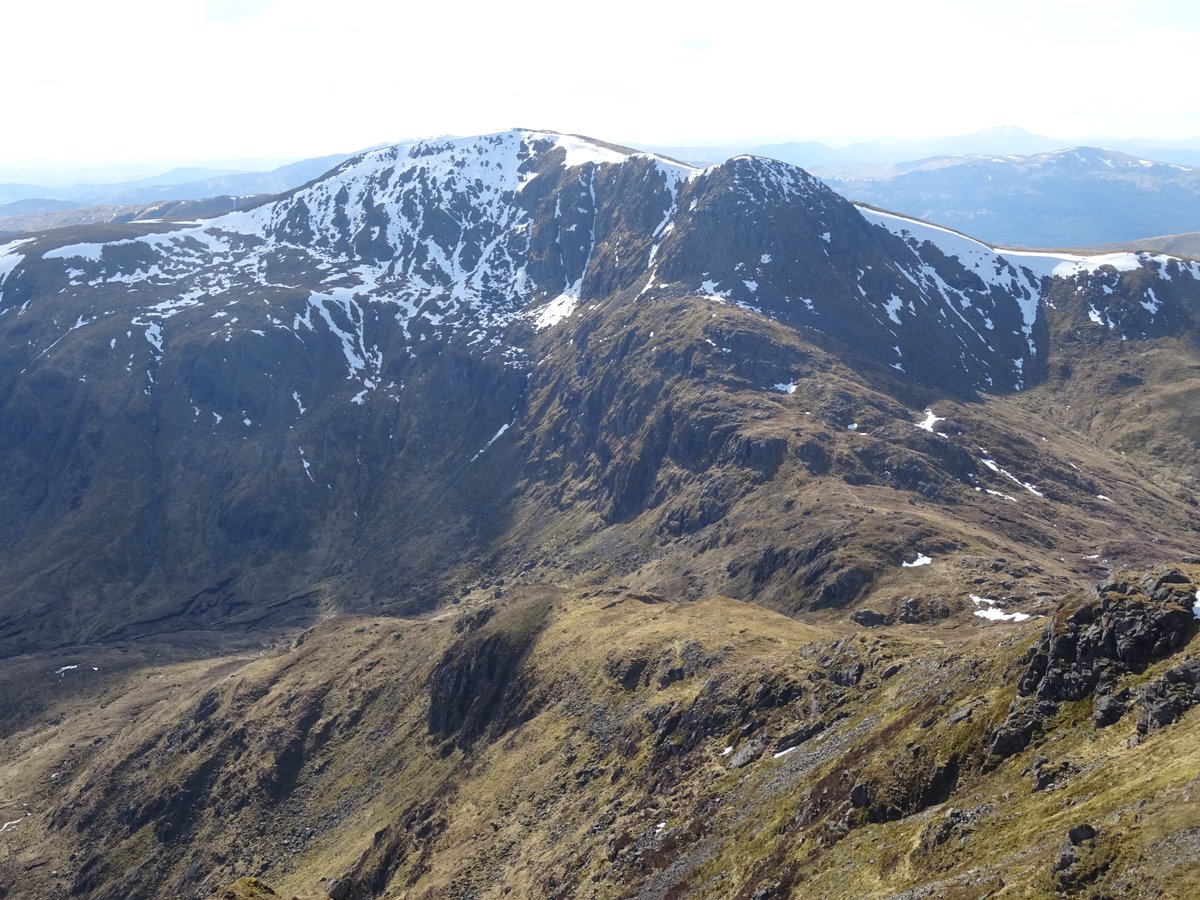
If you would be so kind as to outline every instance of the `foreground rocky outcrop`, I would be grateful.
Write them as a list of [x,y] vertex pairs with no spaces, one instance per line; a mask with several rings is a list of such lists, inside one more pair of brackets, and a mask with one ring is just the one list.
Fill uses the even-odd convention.
[[1061,704],[1092,698],[1092,721],[1097,728],[1116,724],[1132,706],[1138,707],[1138,735],[1176,721],[1183,711],[1200,700],[1196,687],[1200,661],[1190,659],[1139,690],[1139,696],[1125,684],[1128,676],[1142,674],[1151,663],[1174,655],[1195,636],[1199,624],[1194,613],[1198,589],[1190,576],[1177,569],[1167,569],[1101,584],[1094,599],[1064,604],[1046,625],[1037,644],[1026,655],[1018,682],[1019,697],[1014,701],[1007,719],[995,735],[991,749],[994,762],[1026,748],[1057,716]]

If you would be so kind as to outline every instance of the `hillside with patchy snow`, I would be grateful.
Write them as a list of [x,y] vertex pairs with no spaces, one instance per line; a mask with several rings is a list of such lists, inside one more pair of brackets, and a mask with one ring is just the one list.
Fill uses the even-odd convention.
[[1197,589],[1200,585],[1200,266],[1159,255],[1086,256],[998,249],[936,224],[854,205],[799,168],[748,156],[703,169],[573,136],[518,131],[372,150],[285,196],[206,221],[113,224],[30,234],[0,243],[0,806],[0,896],[124,900],[285,896],[348,900],[388,897],[882,896],[1155,892],[1166,898],[1196,870]]
[[[1027,389],[1043,379],[1051,350],[1047,298],[1051,285],[1075,285],[1083,327],[1132,338],[1178,330],[1194,314],[1200,270],[1162,256],[1065,257],[996,250],[946,229],[855,206],[803,171],[776,161],[740,156],[706,170],[577,137],[513,130],[477,138],[399,145],[357,156],[305,187],[249,210],[191,223],[132,223],[38,233],[0,245],[0,452],[7,454],[0,492],[9,514],[0,526],[0,572],[9,588],[0,600],[0,635],[31,639],[30,615],[50,633],[68,621],[79,632],[154,629],[169,620],[253,622],[283,614],[305,616],[325,602],[321,585],[354,583],[363,602],[412,587],[412,605],[427,604],[429,571],[476,558],[512,529],[513,501],[531,484],[578,476],[588,507],[609,524],[662,504],[666,462],[691,472],[724,459],[753,467],[776,458],[779,445],[692,418],[703,405],[648,415],[663,379],[717,377],[800,402],[817,365],[794,348],[802,343],[886,390],[966,400]],[[660,315],[626,399],[622,364],[639,347],[634,317]],[[859,425],[855,386],[822,399],[831,426]],[[711,521],[730,501],[706,497],[674,514],[677,530]],[[689,332],[696,317],[779,329],[770,340],[719,330]],[[969,483],[966,457],[946,458],[958,481]],[[832,467],[831,452],[813,444],[814,466]],[[591,342],[597,329],[610,336],[611,356]],[[107,623],[88,618],[99,602],[111,613]],[[909,471],[878,458],[879,471]]]

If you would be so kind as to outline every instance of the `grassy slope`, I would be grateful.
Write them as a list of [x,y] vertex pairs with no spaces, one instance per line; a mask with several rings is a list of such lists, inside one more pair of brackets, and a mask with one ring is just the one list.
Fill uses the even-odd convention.
[[[517,592],[482,626],[455,631],[487,602],[468,597],[462,611],[426,620],[335,619],[267,655],[141,669],[93,693],[66,697],[49,717],[55,726],[24,731],[6,743],[0,797],[33,813],[4,835],[0,873],[36,882],[40,896],[57,896],[84,870],[89,896],[151,896],[138,887],[154,882],[187,897],[245,875],[257,875],[284,896],[320,897],[346,871],[378,886],[382,896],[663,896],[674,890],[701,896],[741,896],[779,880],[808,896],[882,896],[917,885],[939,882],[942,896],[1041,896],[1051,891],[1049,870],[1069,827],[1088,821],[1102,832],[1088,858],[1106,866],[1098,884],[1115,893],[1124,883],[1165,896],[1189,896],[1185,867],[1197,864],[1191,803],[1200,770],[1193,714],[1131,749],[1132,713],[1105,731],[1091,728],[1088,700],[1067,708],[1044,743],[981,775],[985,735],[1003,717],[1015,690],[1013,665],[1041,625],[990,625],[966,617],[950,627],[904,626],[880,632],[807,625],[758,607],[715,596],[692,602],[649,602],[619,590],[546,592]],[[444,652],[458,641],[498,634],[534,640],[496,707],[508,710],[471,743],[429,732],[430,678]],[[930,770],[960,760],[954,792],[896,821],[871,824],[847,799],[854,785],[869,784],[873,796],[910,804]],[[1034,793],[1026,770],[1035,754],[1072,763],[1079,772],[1059,788]],[[776,759],[777,742],[816,722],[827,729]],[[953,808],[975,812],[941,844],[932,839]],[[739,769],[728,763],[759,738],[762,751]],[[863,664],[858,684],[836,675]],[[948,716],[970,706],[970,719],[951,725]],[[1169,664],[1163,661],[1130,683],[1150,679]]]

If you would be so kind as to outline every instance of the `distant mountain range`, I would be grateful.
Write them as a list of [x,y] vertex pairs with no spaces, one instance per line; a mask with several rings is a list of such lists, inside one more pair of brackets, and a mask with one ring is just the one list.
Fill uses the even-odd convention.
[[1041,247],[1073,247],[1132,241],[1149,236],[1200,230],[1200,169],[1152,161],[1109,150],[1081,147],[1027,156],[974,156],[940,157],[907,163],[842,171],[841,175],[822,174],[829,185],[850,198],[945,224],[998,244]]
[[1200,231],[1200,141],[1144,142],[1116,139],[1097,140],[1098,146],[1086,147],[1006,126],[940,140],[864,142],[841,147],[815,142],[751,143],[702,147],[654,147],[655,151],[697,165],[710,165],[737,154],[762,155],[806,168],[850,198],[961,229],[991,243],[1045,248],[1137,244],[1138,249],[1166,248],[1171,252],[1185,252],[1194,242],[1177,240],[1166,244],[1153,236]]
[[1133,241],[1121,242],[1095,246],[1091,249],[1098,252],[1109,252],[1119,249],[1169,254],[1174,256],[1192,259],[1200,259],[1200,231],[1154,236]]
[[84,184],[61,187],[26,184],[0,184],[0,228],[7,217],[60,210],[73,206],[108,205],[142,205],[167,200],[193,200],[225,195],[257,195],[282,193],[317,178],[348,158],[352,154],[335,154],[297,161],[266,172],[218,171],[192,168],[175,169],[155,177],[111,184]]
[[919,140],[879,140],[837,146],[820,142],[742,142],[705,146],[655,146],[647,149],[694,164],[709,165],[738,154],[767,156],[812,170],[822,170],[831,173],[843,168],[895,163],[944,156],[984,155],[1023,156],[1050,152],[1084,144],[1098,145],[1131,155],[1171,163],[1200,166],[1200,138],[1176,141],[1144,141],[1102,137],[1068,140],[1040,135],[1013,126],[1001,126],[965,135]]
[[[1200,230],[1200,167],[1200,141],[1150,144],[1115,140],[1105,142],[1108,149],[1063,146],[1062,141],[1007,126],[938,140],[861,143],[839,148],[816,142],[649,148],[660,155],[698,166],[717,164],[738,155],[763,156],[807,168],[849,198],[954,227],[993,244],[1047,248],[1119,246],[1193,255],[1198,246],[1185,235]],[[226,213],[296,188],[326,173],[349,157],[337,154],[292,163],[267,172],[238,172],[190,168],[173,170],[160,176],[115,184],[56,187],[19,184],[0,185],[0,237],[79,224],[134,221],[147,218],[185,218]],[[163,207],[168,202],[210,199],[204,206]]]

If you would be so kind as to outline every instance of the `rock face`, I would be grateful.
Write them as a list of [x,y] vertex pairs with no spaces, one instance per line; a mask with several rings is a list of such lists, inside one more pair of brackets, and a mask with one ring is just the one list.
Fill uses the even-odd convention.
[[1142,694],[1138,711],[1137,729],[1138,735],[1146,735],[1149,731],[1175,723],[1187,710],[1200,703],[1200,660],[1192,660],[1169,670],[1160,678],[1145,687]]
[[[994,736],[991,753],[1000,760],[1024,749],[1058,712],[1059,704],[1093,697],[1093,722],[1097,728],[1115,724],[1129,708],[1129,689],[1118,690],[1118,678],[1142,672],[1151,663],[1174,654],[1195,634],[1197,626],[1192,610],[1197,588],[1182,571],[1171,569],[1148,573],[1135,581],[1117,580],[1099,585],[1096,599],[1062,609],[1046,626],[1038,642],[1029,651],[1018,684],[1019,698]],[[1144,689],[1139,710],[1138,733],[1171,723],[1199,699],[1196,681],[1200,668],[1193,660],[1173,669]]]
[[1145,576],[1138,582],[1112,581],[1098,587],[1098,600],[1081,605],[1068,615],[1048,624],[1037,646],[1031,650],[1027,666],[1017,685],[1022,695],[1057,702],[1079,700],[1095,691],[1105,695],[1118,676],[1143,670],[1147,664],[1179,650],[1194,631],[1193,600],[1196,588],[1182,572],[1170,570]]

